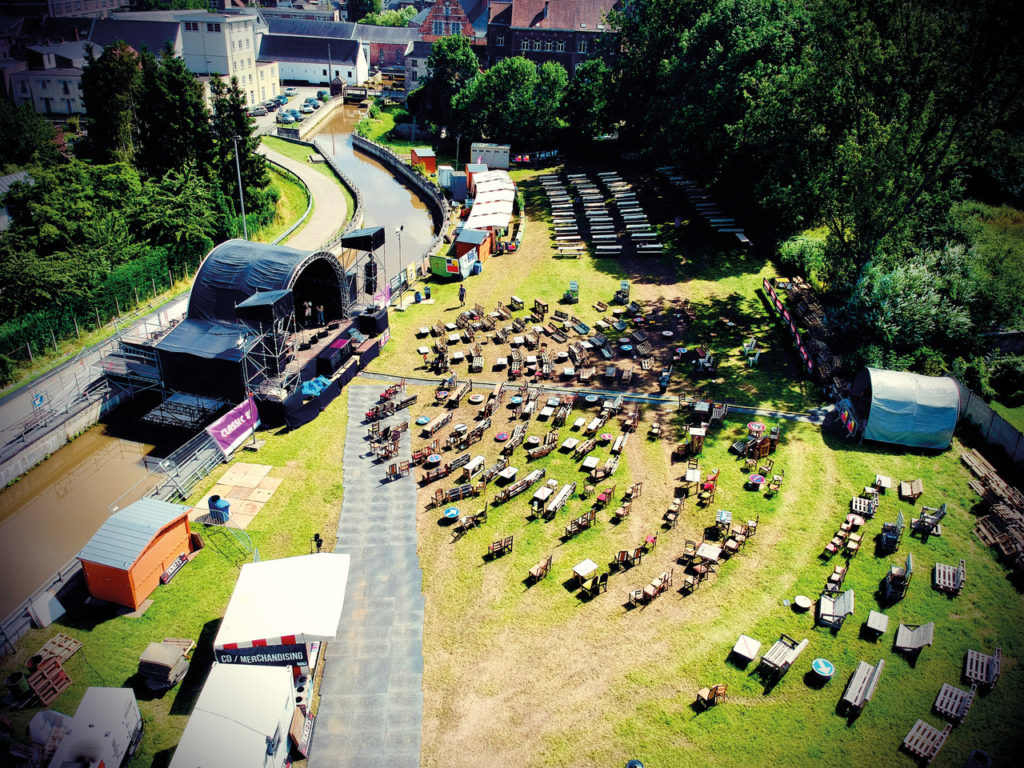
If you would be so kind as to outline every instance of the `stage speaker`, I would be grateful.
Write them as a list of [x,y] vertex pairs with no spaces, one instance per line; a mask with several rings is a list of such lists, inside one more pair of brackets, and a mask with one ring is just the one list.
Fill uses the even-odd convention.
[[369,310],[358,317],[358,326],[360,333],[369,336],[375,336],[381,334],[389,325],[387,310],[386,308],[375,311]]
[[365,265],[364,274],[364,292],[371,295],[376,293],[377,281],[377,267],[376,263],[372,261],[368,261]]

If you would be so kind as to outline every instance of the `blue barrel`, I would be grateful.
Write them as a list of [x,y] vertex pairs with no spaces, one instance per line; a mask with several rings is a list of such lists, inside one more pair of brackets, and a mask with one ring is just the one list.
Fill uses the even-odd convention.
[[425,298],[429,300],[431,297],[431,288],[429,285],[425,285],[427,286],[424,286],[424,294]]
[[414,295],[414,302],[419,304],[422,300],[422,298],[421,294],[418,290]]
[[218,495],[212,495],[209,500],[209,507],[211,516],[215,522],[222,523],[226,523],[229,518],[230,503],[222,498]]

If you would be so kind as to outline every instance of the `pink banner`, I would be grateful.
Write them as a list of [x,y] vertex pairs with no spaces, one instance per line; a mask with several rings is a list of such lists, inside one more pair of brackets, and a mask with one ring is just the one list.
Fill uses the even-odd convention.
[[260,423],[258,412],[253,397],[249,398],[231,410],[206,428],[207,433],[212,437],[226,457],[250,435],[254,432]]

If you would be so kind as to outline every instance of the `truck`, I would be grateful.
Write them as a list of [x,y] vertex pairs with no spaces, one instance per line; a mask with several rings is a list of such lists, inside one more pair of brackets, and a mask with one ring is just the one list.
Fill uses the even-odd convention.
[[473,142],[471,145],[471,162],[487,164],[488,169],[508,169],[510,166],[510,145],[504,144],[495,144],[479,142]]

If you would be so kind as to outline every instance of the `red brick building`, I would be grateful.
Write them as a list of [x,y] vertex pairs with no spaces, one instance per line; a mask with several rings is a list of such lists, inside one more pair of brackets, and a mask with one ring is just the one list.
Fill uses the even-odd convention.
[[490,66],[507,57],[522,56],[538,63],[556,61],[562,64],[571,77],[578,65],[596,55],[603,37],[612,32],[606,20],[606,13],[621,6],[619,0],[508,0],[490,2],[487,32],[488,57]]
[[430,9],[420,28],[423,42],[432,43],[443,37],[458,34],[468,37],[473,45],[482,47],[487,44],[488,4],[486,0],[437,0]]

